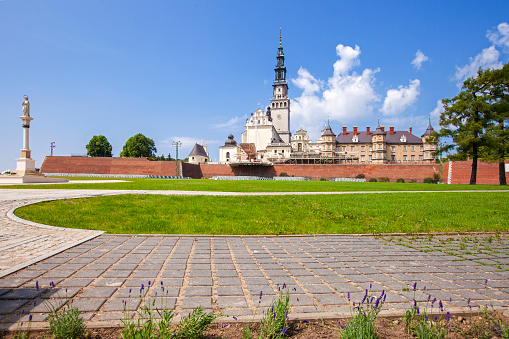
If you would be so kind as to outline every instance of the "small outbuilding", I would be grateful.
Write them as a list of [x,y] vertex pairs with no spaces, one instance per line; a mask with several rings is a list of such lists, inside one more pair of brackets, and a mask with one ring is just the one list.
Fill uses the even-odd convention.
[[206,150],[206,146],[200,145],[196,143],[189,155],[188,157],[189,161],[189,163],[205,163],[210,162],[210,160]]

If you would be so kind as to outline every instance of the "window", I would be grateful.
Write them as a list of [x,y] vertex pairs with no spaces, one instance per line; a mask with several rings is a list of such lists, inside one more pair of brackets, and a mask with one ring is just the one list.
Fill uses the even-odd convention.
[[395,155],[392,155],[391,158],[392,161],[395,161]]
[[403,157],[403,161],[407,161],[407,157],[405,154]]
[[413,146],[411,146],[411,151],[414,152],[415,151],[415,147]]
[[393,146],[392,145],[391,150],[394,154],[395,150],[395,147]]
[[361,157],[361,161],[364,162],[365,161],[365,157],[363,154]]
[[406,144],[403,148],[403,151],[407,151],[407,147]]
[[413,161],[415,161],[415,157],[413,154],[411,157],[412,162]]
[[346,152],[346,146],[343,146],[342,149],[343,152]]
[[274,154],[277,154],[277,150],[274,150]]
[[422,152],[424,150],[422,145],[421,147],[420,145],[420,151]]
[[372,146],[370,146],[369,149],[369,151],[372,151]]
[[427,152],[425,155],[426,158],[429,158],[429,154]]
[[336,150],[336,152],[339,152],[340,151],[340,147],[337,147]]
[[226,152],[226,157],[227,159],[230,158],[230,152]]
[[429,148],[429,145],[426,145],[426,150],[430,149]]
[[369,161],[372,161],[372,157],[373,156],[369,155]]
[[364,152],[365,150],[365,146],[361,146],[361,151]]
[[354,147],[352,145],[351,150],[351,152],[354,152]]
[[382,149],[382,145],[380,143],[378,146],[378,149]]
[[323,150],[325,150],[325,145],[323,145]]
[[327,148],[329,151],[331,148],[331,146],[329,144]]
[[421,160],[423,160],[423,156],[421,155],[419,155],[419,160],[423,161]]

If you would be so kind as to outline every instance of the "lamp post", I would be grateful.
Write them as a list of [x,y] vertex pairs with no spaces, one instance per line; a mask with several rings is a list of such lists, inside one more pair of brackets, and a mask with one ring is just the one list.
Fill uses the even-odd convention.
[[178,157],[178,148],[182,146],[182,143],[179,141],[175,141],[171,143],[176,147],[176,175],[178,178],[179,174],[179,170]]

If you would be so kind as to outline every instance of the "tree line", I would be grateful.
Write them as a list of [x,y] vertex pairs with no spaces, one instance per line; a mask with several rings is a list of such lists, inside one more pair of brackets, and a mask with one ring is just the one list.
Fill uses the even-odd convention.
[[506,185],[505,160],[509,153],[509,64],[505,64],[501,69],[479,69],[476,77],[466,78],[459,94],[452,98],[443,99],[444,112],[441,114],[439,123],[441,127],[439,132],[435,133],[435,138],[452,138],[453,144],[440,144],[438,152],[447,152],[453,151],[457,153],[446,156],[451,160],[463,160],[472,159],[472,166],[470,184],[475,185],[477,177],[477,167],[478,161],[495,162],[499,164],[499,185]]
[[[166,158],[164,155],[156,155],[157,150],[154,141],[140,133],[138,133],[127,140],[120,154],[120,157],[138,158],[143,157],[149,158],[150,160],[171,161],[176,160],[172,158],[170,152]],[[86,146],[88,156],[93,157],[112,157],[112,146],[104,135],[94,135]]]

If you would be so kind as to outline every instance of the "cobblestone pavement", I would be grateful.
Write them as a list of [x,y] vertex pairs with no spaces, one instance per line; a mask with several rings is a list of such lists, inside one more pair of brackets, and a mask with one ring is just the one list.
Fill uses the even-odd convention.
[[[435,298],[442,300],[448,310],[480,305],[509,306],[509,239],[507,235],[445,236],[423,237],[384,237],[341,235],[303,236],[140,236],[103,234],[81,243],[0,279],[0,327],[15,327],[18,320],[26,321],[31,311],[35,328],[47,319],[47,304],[61,305],[73,299],[73,305],[81,309],[84,317],[91,325],[114,324],[125,318],[124,309],[135,310],[140,304],[154,300],[183,314],[198,306],[249,320],[265,310],[284,283],[290,288],[291,314],[296,317],[333,316],[350,312],[349,300],[359,302],[368,288],[377,296],[384,290],[387,295],[384,309],[394,312],[411,307],[413,298],[422,301]],[[121,191],[50,191],[49,196],[41,193],[18,193],[18,198],[5,198],[10,193],[0,190],[1,232],[10,227],[13,234],[20,223],[6,216],[6,211],[25,203],[63,197],[126,193]],[[46,238],[64,237],[72,231],[27,223],[27,227],[41,228],[36,235],[36,229],[27,229],[25,234],[18,230],[19,236],[40,236],[55,232]],[[3,256],[10,246],[1,242]],[[16,241],[12,234],[11,245]]]

